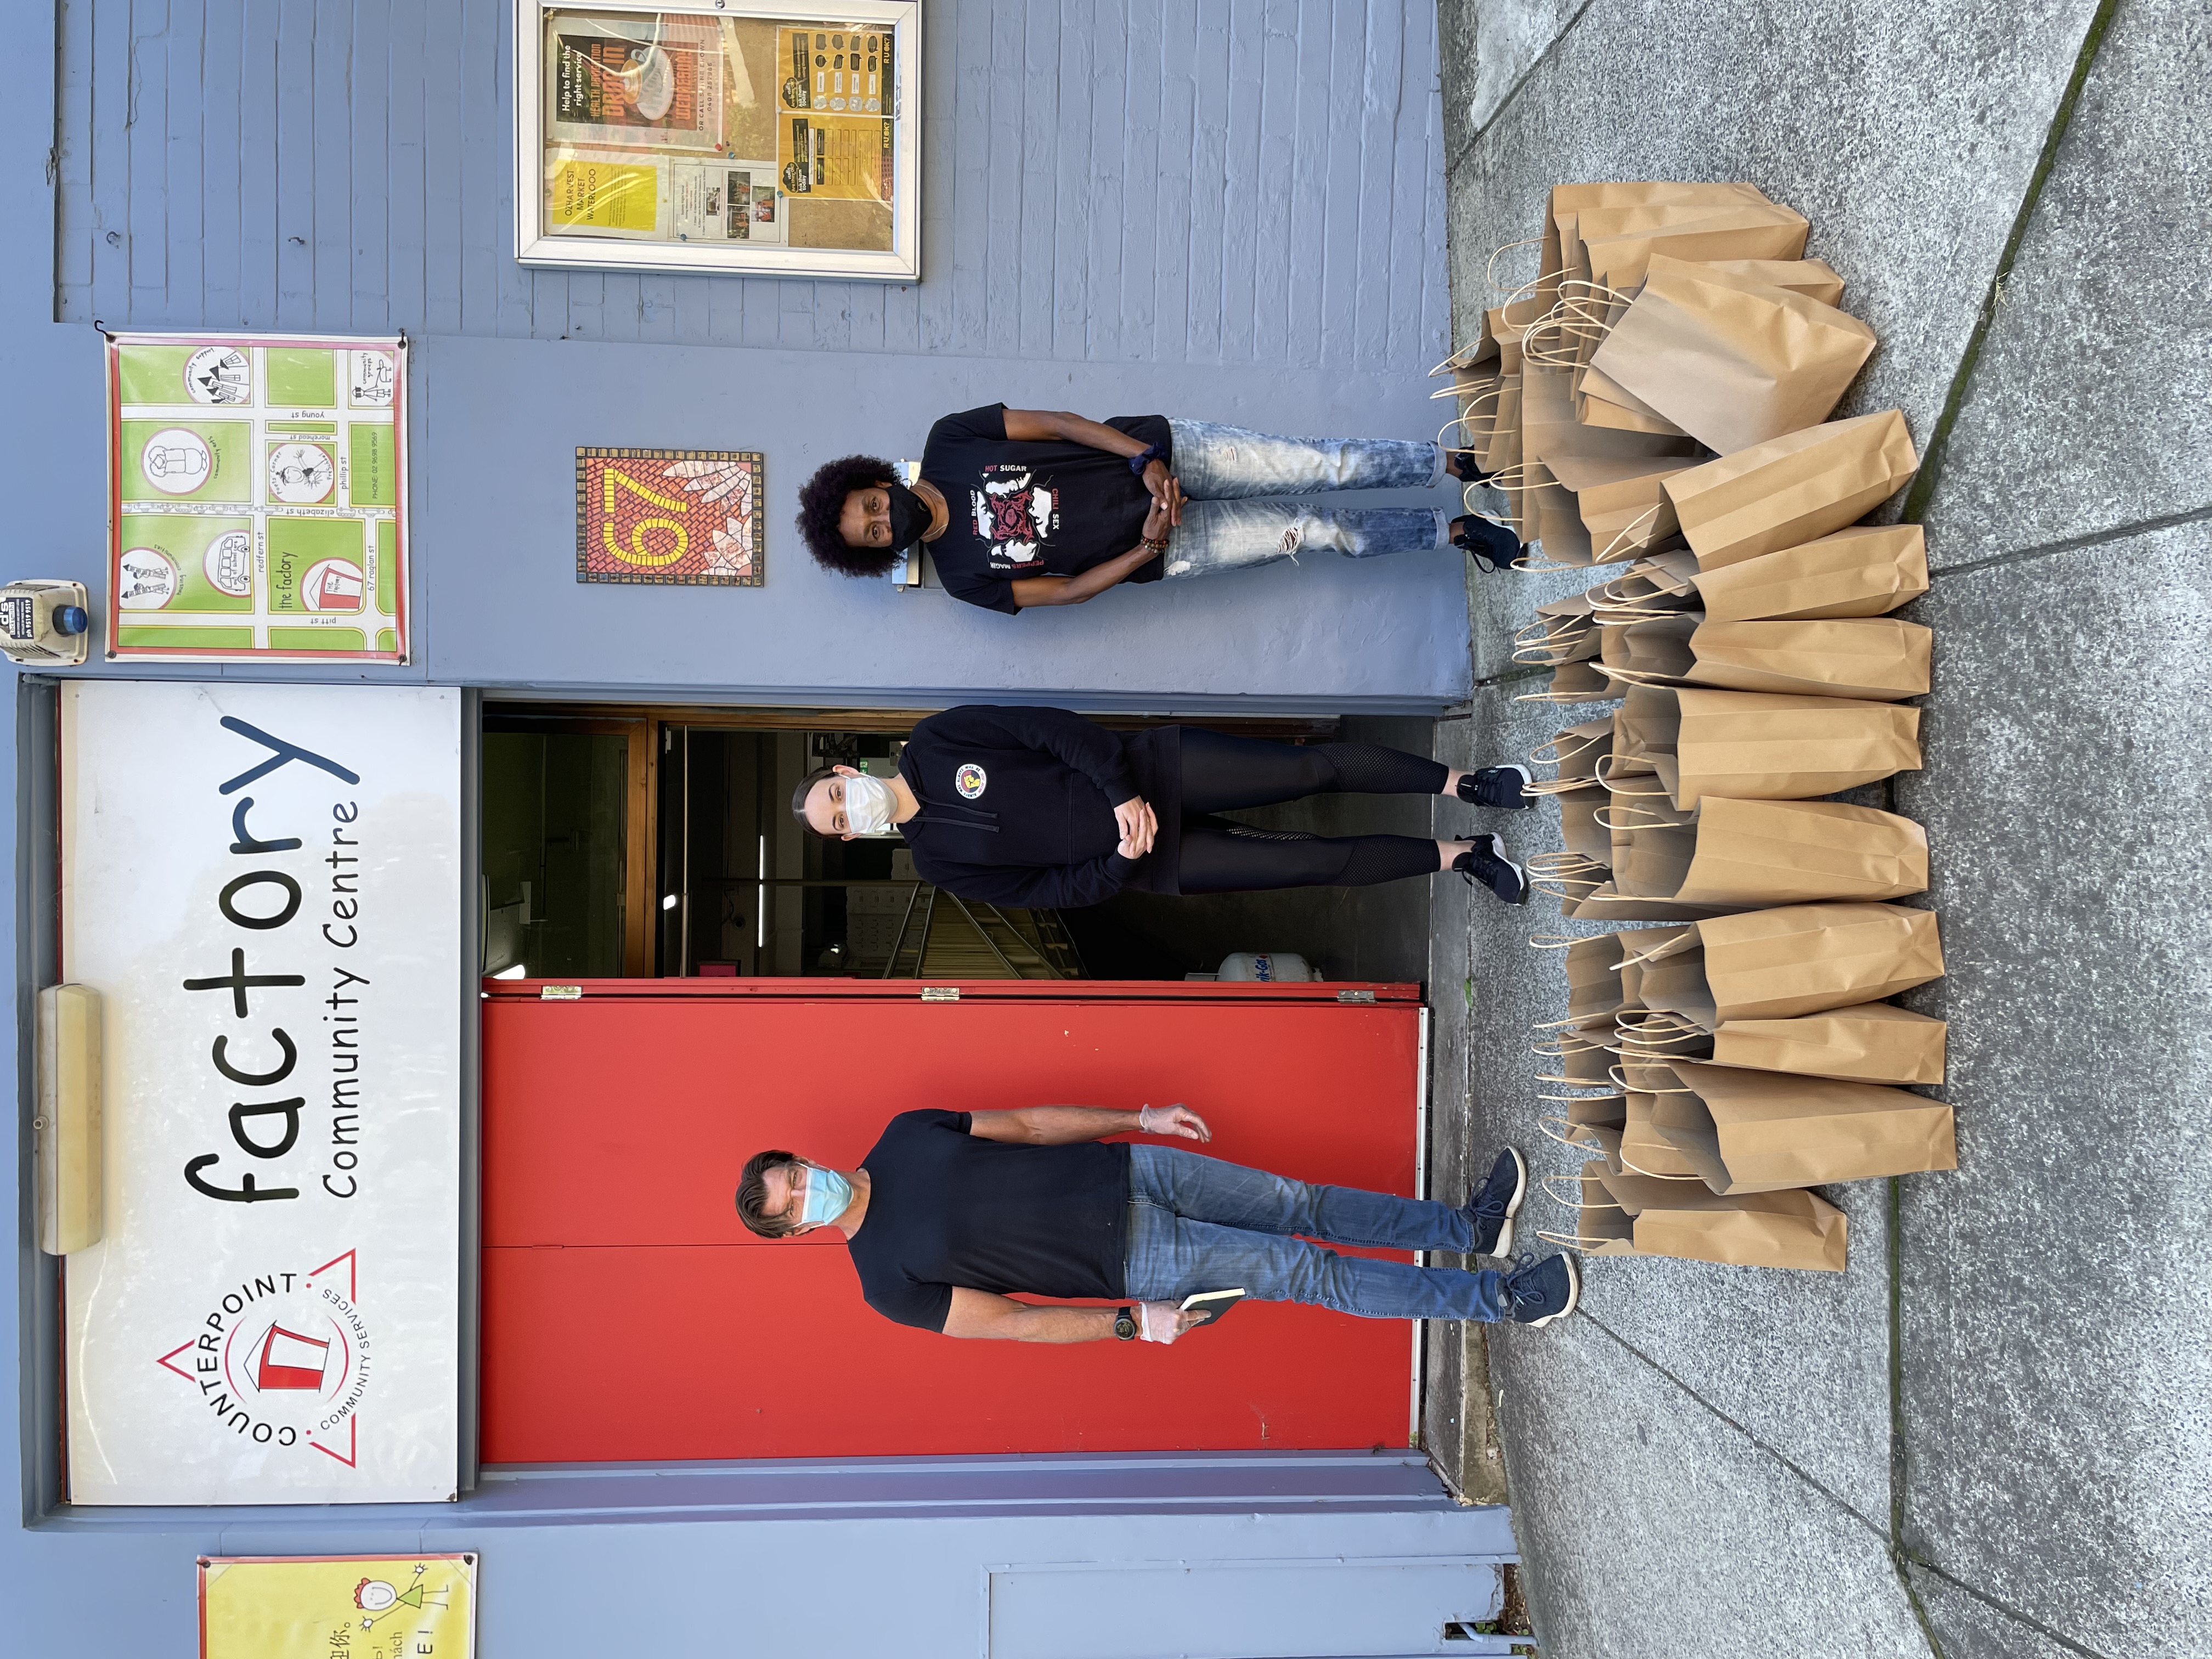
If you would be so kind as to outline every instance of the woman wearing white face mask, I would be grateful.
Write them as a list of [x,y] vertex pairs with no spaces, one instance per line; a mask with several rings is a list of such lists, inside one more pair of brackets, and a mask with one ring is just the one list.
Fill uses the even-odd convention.
[[1337,791],[1449,795],[1470,804],[1515,811],[1530,805],[1525,769],[1510,766],[1457,773],[1431,759],[1368,744],[1283,744],[1182,726],[1116,734],[1066,710],[969,705],[929,717],[915,726],[893,775],[878,778],[841,766],[811,774],[793,792],[793,816],[811,831],[826,836],[903,836],[921,878],[961,897],[1012,907],[1071,908],[1101,902],[1125,886],[1170,896],[1370,884],[1456,869],[1507,903],[1525,901],[1528,883],[1494,835],[1447,840],[1382,835],[1337,837],[1258,829],[1212,815]]

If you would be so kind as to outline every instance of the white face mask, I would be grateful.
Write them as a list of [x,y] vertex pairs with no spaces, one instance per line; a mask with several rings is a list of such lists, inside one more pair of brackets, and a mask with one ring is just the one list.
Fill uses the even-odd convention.
[[844,805],[849,831],[858,836],[884,836],[896,833],[893,818],[899,804],[897,795],[888,781],[866,774],[844,778]]

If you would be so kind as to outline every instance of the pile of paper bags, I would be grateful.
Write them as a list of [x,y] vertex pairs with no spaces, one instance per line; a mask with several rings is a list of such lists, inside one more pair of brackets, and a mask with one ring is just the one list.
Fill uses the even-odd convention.
[[1540,606],[1515,655],[1552,672],[1544,702],[1616,703],[1607,715],[1565,727],[1533,757],[1558,773],[1534,787],[1560,806],[1565,851],[1531,860],[1535,884],[1579,920],[1668,924],[1537,943],[1564,951],[1569,1012],[1544,1027],[1545,1081],[1590,1092],[1551,1095],[1547,1131],[1595,1155],[1560,1194],[1577,1218],[1555,1237],[1598,1254],[1645,1254],[1751,1265],[1841,1270],[1847,1257],[1846,1218],[1812,1187],[1957,1167],[1951,1108],[1909,1087],[1942,1082],[1945,1024],[1886,1000],[1943,973],[1935,915],[1891,902],[1927,890],[1929,845],[1919,824],[1881,808],[1824,799],[1921,766],[1917,696],[1929,690],[1930,630],[1888,615],[1928,589],[1925,543],[1918,526],[1856,524],[1910,480],[1918,462],[1900,412],[1827,419],[1876,343],[1871,330],[1841,309],[1842,279],[1804,252],[1808,222],[1747,184],[1632,183],[1557,187],[1542,236],[1541,276],[1486,314],[1479,340],[1443,365],[1462,410],[1446,441],[1473,451],[1511,506],[1503,519],[1535,550],[1522,568],[1628,567],[1583,592]]

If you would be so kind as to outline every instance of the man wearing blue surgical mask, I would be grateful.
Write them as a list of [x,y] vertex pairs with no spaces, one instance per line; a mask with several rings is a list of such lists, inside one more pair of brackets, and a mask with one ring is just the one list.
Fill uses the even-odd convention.
[[[1239,1290],[1252,1300],[1315,1304],[1358,1316],[1550,1323],[1574,1309],[1579,1277],[1571,1256],[1523,1257],[1508,1271],[1471,1271],[1339,1255],[1323,1243],[1506,1257],[1528,1177],[1522,1157],[1509,1147],[1463,1206],[1291,1180],[1174,1147],[1106,1141],[1103,1137],[1133,1133],[1206,1143],[1212,1133],[1203,1119],[1181,1104],[1135,1109],[1048,1105],[1000,1111],[912,1110],[895,1116],[858,1168],[842,1172],[779,1149],[748,1159],[734,1198],[741,1221],[755,1235],[781,1239],[832,1226],[843,1234],[869,1306],[895,1322],[959,1338],[1072,1343],[1109,1339],[1170,1343],[1205,1316],[1182,1305],[1194,1295]],[[1107,1306],[1037,1305],[1014,1295],[1106,1301]]]

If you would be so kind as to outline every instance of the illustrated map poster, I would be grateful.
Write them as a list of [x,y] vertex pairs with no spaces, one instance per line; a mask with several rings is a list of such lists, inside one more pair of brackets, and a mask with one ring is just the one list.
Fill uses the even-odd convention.
[[112,659],[320,659],[407,661],[405,346],[400,338],[126,334],[110,337],[107,348],[111,534],[107,654]]
[[198,1562],[201,1659],[472,1659],[477,1558],[471,1553],[407,1557],[340,1556],[203,1558]]
[[763,457],[761,453],[630,448],[580,448],[576,452],[577,577],[582,582],[761,586],[764,578],[763,532],[760,513]]

